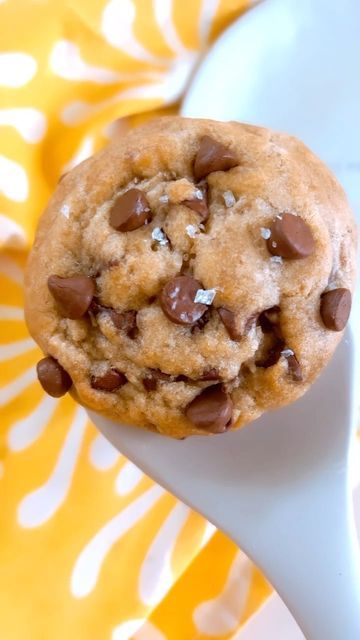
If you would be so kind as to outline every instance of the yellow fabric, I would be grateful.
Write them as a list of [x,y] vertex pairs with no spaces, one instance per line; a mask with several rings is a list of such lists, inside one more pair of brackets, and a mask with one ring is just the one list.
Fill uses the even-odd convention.
[[77,0],[62,2],[4,0],[0,5],[0,372],[0,635],[3,640],[62,640],[66,638],[81,640],[159,640],[232,639],[243,622],[256,611],[271,589],[237,547],[205,521],[153,483],[98,435],[83,411],[68,397],[57,400],[46,397],[37,383],[34,366],[41,353],[29,337],[24,323],[22,282],[25,259],[41,212],[60,175],[108,142],[115,129],[109,125],[117,118],[116,135],[161,111],[174,111],[198,56],[221,31],[246,8],[246,0]]

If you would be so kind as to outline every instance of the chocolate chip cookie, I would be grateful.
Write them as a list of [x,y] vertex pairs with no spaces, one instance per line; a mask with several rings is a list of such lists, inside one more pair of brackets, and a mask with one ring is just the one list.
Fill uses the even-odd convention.
[[268,410],[290,403],[304,393],[330,359],[346,325],[350,311],[355,269],[355,225],[343,191],[326,167],[297,139],[265,129],[233,122],[224,123],[168,117],[134,130],[63,177],[39,224],[26,275],[26,318],[31,333],[45,353],[37,368],[40,383],[48,394],[58,397],[69,391],[79,402],[115,420],[141,426],[179,438],[193,434],[216,434],[240,427]]

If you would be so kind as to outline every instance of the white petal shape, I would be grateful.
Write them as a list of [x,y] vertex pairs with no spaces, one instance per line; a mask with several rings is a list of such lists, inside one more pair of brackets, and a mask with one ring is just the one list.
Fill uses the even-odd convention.
[[19,249],[23,249],[27,245],[27,241],[25,233],[23,229],[19,224],[8,217],[0,213],[0,246],[5,246],[9,248]]
[[154,79],[158,74],[148,71],[121,72],[88,64],[81,56],[81,52],[80,47],[73,42],[64,39],[55,43],[50,56],[50,65],[54,74],[71,81],[82,81],[93,82],[97,84],[104,85],[127,81],[132,81],[136,78],[143,78]]
[[110,469],[117,463],[120,458],[120,454],[110,442],[101,434],[98,434],[91,444],[89,452],[89,459],[93,467],[98,470],[103,471]]
[[129,640],[133,638],[136,631],[147,621],[143,618],[136,619],[132,619],[122,623],[116,627],[113,631],[111,636],[111,640]]
[[8,305],[0,305],[0,321],[3,320],[14,320],[23,321],[24,319],[24,313],[22,308]]
[[205,547],[212,537],[217,530],[215,526],[209,522],[207,522],[206,525],[204,532],[203,537],[201,541],[200,548],[201,548]]
[[28,386],[37,379],[35,368],[35,366],[27,370],[14,380],[13,380],[8,384],[0,388],[0,407],[10,402],[15,398]]
[[182,503],[178,502],[164,522],[149,548],[140,571],[139,582],[139,595],[142,601],[146,605],[153,606],[157,604],[169,590],[173,581],[173,576],[171,568],[171,556],[178,536],[189,514],[189,508]]
[[65,173],[69,171],[92,155],[94,151],[94,139],[90,136],[85,136],[80,145],[75,153],[66,165],[64,165],[62,169],[62,173]]
[[36,348],[36,343],[30,338],[25,339],[11,343],[0,345],[0,362],[6,361],[24,353],[32,349]]
[[22,269],[11,259],[7,256],[0,254],[0,274],[2,274],[17,284],[23,285],[24,275]]
[[1,192],[8,198],[16,202],[22,202],[27,199],[29,190],[27,174],[20,164],[1,155],[0,158],[0,194]]
[[73,422],[70,427],[52,474],[45,484],[23,498],[18,508],[17,517],[19,524],[25,528],[33,528],[41,525],[52,517],[60,507],[64,501],[68,493],[76,463],[79,455],[85,431],[87,419],[87,415],[84,409],[80,407],[76,410]]
[[196,607],[193,613],[193,621],[199,633],[213,637],[225,635],[235,630],[239,624],[246,605],[250,583],[252,568],[251,562],[243,553],[239,551],[236,556],[228,575],[227,581],[222,592],[216,597],[210,600],[203,602]]
[[118,82],[121,77],[119,73],[108,69],[88,64],[81,56],[80,48],[74,43],[68,40],[59,40],[53,47],[50,57],[50,66],[54,74],[68,80],[79,81],[87,81],[99,84],[110,84]]
[[126,495],[135,489],[135,488],[140,482],[144,476],[143,472],[130,461],[127,461],[122,468],[119,473],[116,479],[115,484],[115,488],[117,493],[122,496]]
[[135,632],[133,636],[134,640],[166,640],[165,635],[157,628],[155,626],[152,622],[148,621],[144,621],[144,624]]
[[183,55],[189,51],[180,40],[173,22],[173,4],[172,0],[153,0],[153,5],[155,18],[161,30],[163,36],[167,44],[172,51],[178,55]]
[[44,395],[43,399],[39,402],[34,411],[29,414],[24,418],[14,423],[8,434],[8,442],[9,448],[13,451],[21,451],[29,446],[40,437],[46,428],[49,421],[57,405],[58,400],[49,396]]
[[167,60],[153,55],[137,41],[133,32],[133,25],[136,14],[136,9],[133,0],[109,0],[104,9],[101,22],[101,30],[107,42],[113,46],[124,51],[130,56],[136,59],[157,64],[166,64]]
[[153,486],[130,504],[123,510],[104,525],[85,547],[79,556],[74,567],[71,578],[71,592],[75,598],[82,598],[88,595],[95,588],[103,562],[115,543],[140,520],[149,510],[158,499],[163,495],[164,491],[160,486]]
[[199,36],[202,47],[207,46],[208,42],[210,30],[217,10],[219,5],[219,0],[203,0],[200,18],[199,23]]
[[163,101],[166,94],[166,90],[163,84],[148,84],[130,88],[117,93],[111,97],[97,103],[89,103],[85,101],[75,101],[67,105],[63,110],[60,117],[64,124],[71,126],[75,126],[85,121],[91,116],[95,115],[100,112],[105,108],[115,105],[124,100],[139,99],[158,99]]
[[0,85],[12,88],[20,87],[26,85],[34,76],[37,70],[37,63],[35,59],[28,54],[20,52],[0,53]]
[[0,125],[14,127],[27,143],[36,143],[42,140],[46,131],[47,124],[45,115],[37,109],[28,107],[30,108],[22,108],[0,109]]

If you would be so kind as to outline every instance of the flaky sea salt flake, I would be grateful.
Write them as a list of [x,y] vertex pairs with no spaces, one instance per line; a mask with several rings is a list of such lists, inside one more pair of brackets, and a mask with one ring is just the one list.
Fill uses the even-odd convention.
[[202,200],[204,196],[202,189],[196,188],[194,193],[194,197],[199,200]]
[[262,238],[264,238],[266,240],[270,238],[271,234],[271,232],[269,228],[267,228],[261,227],[260,231]]
[[69,219],[70,213],[70,206],[67,204],[63,204],[60,210],[61,214],[68,219]]
[[196,227],[196,226],[191,224],[186,226],[186,231],[187,235],[191,238],[195,238],[198,233],[198,227]]
[[281,355],[287,358],[293,355],[294,355],[294,353],[292,349],[291,349],[288,348],[281,351]]
[[216,293],[216,289],[214,288],[215,289],[210,289],[206,290],[202,289],[198,289],[195,296],[194,301],[196,303],[200,303],[208,305],[211,305],[215,297]]
[[229,208],[235,205],[236,200],[234,195],[232,191],[226,191],[223,193],[223,197],[225,204],[226,207]]
[[283,261],[281,256],[272,256],[270,259],[271,262],[275,263],[282,264]]
[[169,201],[169,196],[166,194],[164,194],[159,197],[159,202],[165,204],[167,204]]
[[155,227],[152,232],[152,239],[156,241],[161,245],[167,245],[169,241],[166,235],[162,229],[158,227]]

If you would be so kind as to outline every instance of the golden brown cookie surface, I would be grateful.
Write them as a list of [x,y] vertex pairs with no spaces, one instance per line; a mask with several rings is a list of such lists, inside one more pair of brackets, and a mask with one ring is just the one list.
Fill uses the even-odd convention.
[[198,433],[217,433],[244,425],[266,410],[287,404],[302,395],[331,357],[347,318],[354,281],[355,257],[355,226],[343,191],[326,167],[302,144],[290,136],[247,125],[175,118],[156,120],[136,130],[77,167],[61,181],[40,222],[26,277],[26,317],[31,333],[46,354],[56,360],[73,381],[72,391],[80,402],[116,420],[141,425],[177,437]]

